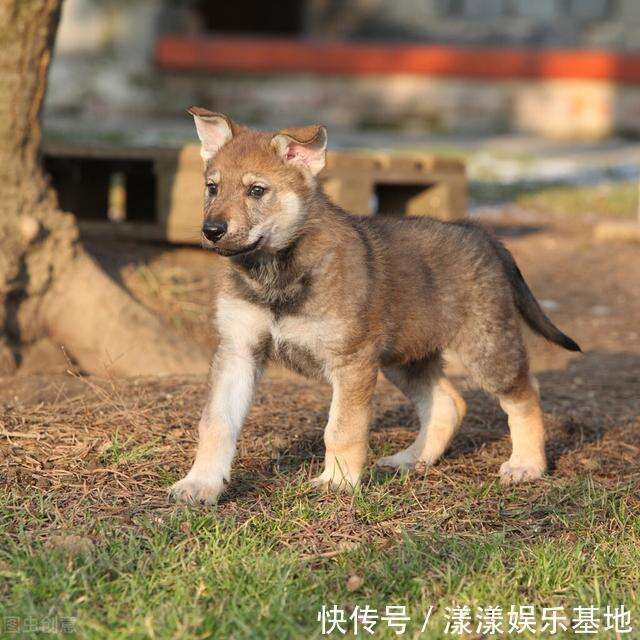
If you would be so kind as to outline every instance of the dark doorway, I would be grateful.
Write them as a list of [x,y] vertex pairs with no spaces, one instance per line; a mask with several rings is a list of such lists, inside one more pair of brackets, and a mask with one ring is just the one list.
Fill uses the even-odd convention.
[[375,188],[375,199],[374,214],[391,215],[403,215],[407,213],[410,203],[424,196],[429,189],[431,185],[419,184],[378,184]]
[[280,0],[276,2],[266,2],[262,0],[234,0],[230,2],[215,2],[208,0],[201,0],[196,4],[196,9],[201,18],[206,31],[211,33],[230,34],[299,35],[303,32],[305,7],[306,3],[302,0]]
[[119,208],[118,219],[139,222],[155,222],[157,213],[156,180],[153,160],[98,159],[75,156],[61,156],[45,155],[44,160],[45,169],[51,177],[52,183],[57,192],[61,208],[72,213],[80,220],[105,220],[113,219],[113,208]]

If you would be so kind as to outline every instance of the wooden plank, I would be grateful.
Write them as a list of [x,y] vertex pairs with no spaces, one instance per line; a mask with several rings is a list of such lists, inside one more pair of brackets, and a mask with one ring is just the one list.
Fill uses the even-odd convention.
[[168,240],[178,242],[200,242],[200,231],[202,223],[202,214],[204,191],[204,184],[202,164],[199,144],[190,144],[183,147],[180,152],[175,173],[171,176],[166,176],[164,180],[167,197],[163,202],[163,209],[161,213],[163,219]]
[[166,235],[163,228],[152,223],[143,223],[102,221],[79,219],[78,223],[81,234],[97,237],[106,237],[120,239],[143,240],[161,241],[166,239]]
[[[466,212],[466,181],[464,164],[459,160],[416,152],[400,153],[356,151],[333,151],[328,154],[327,166],[319,177],[327,194],[336,204],[357,215],[370,215],[375,209],[377,189],[389,186],[385,196],[387,204],[398,214],[422,215],[426,214],[445,219],[463,218]],[[144,223],[80,220],[81,229],[86,233],[116,237],[190,243],[199,244],[202,219],[203,189],[202,163],[198,144],[189,144],[177,149],[112,147],[108,145],[62,144],[46,144],[45,153],[51,156],[111,159],[141,159],[153,161],[156,178],[156,223]]]
[[347,211],[356,215],[369,215],[372,213],[373,195],[374,184],[369,174],[364,172],[360,173],[353,172],[348,174],[332,174],[328,176],[322,176],[323,186],[325,192],[333,202]]
[[126,160],[134,160],[175,159],[178,155],[180,148],[151,146],[147,147],[112,144],[101,142],[96,143],[86,142],[72,142],[48,141],[43,144],[43,154],[61,157],[73,157]]

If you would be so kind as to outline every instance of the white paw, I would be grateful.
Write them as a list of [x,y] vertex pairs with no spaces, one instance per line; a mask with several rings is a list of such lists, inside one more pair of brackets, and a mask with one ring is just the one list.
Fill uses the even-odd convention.
[[391,468],[403,471],[412,470],[418,461],[416,456],[412,452],[407,449],[405,449],[393,455],[381,458],[376,463],[377,466],[387,468]]
[[351,477],[347,477],[338,469],[333,470],[325,469],[322,474],[310,480],[310,484],[314,487],[326,491],[331,490],[350,493],[354,491],[359,482],[359,478],[355,479]]
[[215,480],[187,476],[186,477],[172,485],[169,490],[171,497],[177,501],[195,504],[211,505],[216,503],[225,486],[225,480],[221,477]]
[[509,460],[502,464],[500,470],[501,484],[506,485],[531,481],[539,479],[545,473],[546,465],[540,462],[522,462]]

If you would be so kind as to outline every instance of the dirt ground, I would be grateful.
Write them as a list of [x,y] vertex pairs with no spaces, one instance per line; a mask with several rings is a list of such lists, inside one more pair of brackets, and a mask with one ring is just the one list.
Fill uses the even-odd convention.
[[[570,226],[552,217],[506,214],[486,219],[514,254],[528,282],[555,322],[582,346],[584,355],[569,354],[530,335],[533,366],[541,385],[552,468],[549,479],[520,490],[534,503],[570,477],[588,475],[601,484],[635,483],[640,489],[640,248],[634,244],[595,243],[589,226],[574,222]],[[46,491],[71,529],[92,527],[101,519],[116,520],[129,527],[141,515],[161,515],[173,508],[166,496],[167,486],[188,470],[195,446],[195,427],[206,389],[205,378],[119,380],[90,378],[58,372],[47,375],[25,375],[0,381],[0,481],[18,492],[37,486]],[[274,369],[261,385],[241,440],[234,478],[218,509],[243,519],[255,512],[272,508],[266,499],[276,486],[317,473],[323,456],[322,433],[330,398],[329,388]],[[304,547],[306,554],[331,552],[337,543],[358,539],[384,539],[420,518],[424,509],[434,510],[433,501],[455,496],[458,481],[494,477],[509,451],[506,421],[493,400],[469,385],[455,361],[450,368],[469,404],[469,414],[445,458],[426,473],[412,490],[412,504],[400,518],[354,523],[348,516],[349,498],[344,498],[346,516],[337,521],[318,522],[314,530],[293,529],[282,545]],[[196,248],[97,243],[87,243],[93,254],[140,299],[210,352],[215,337],[209,323],[219,258]],[[407,401],[386,381],[380,380],[371,435],[372,459],[408,445],[418,425]],[[498,504],[484,502],[477,525],[489,529],[505,526]],[[442,531],[463,529],[468,522],[443,516]],[[520,526],[517,514],[507,514],[513,527]],[[365,482],[375,483],[378,472],[372,472]]]

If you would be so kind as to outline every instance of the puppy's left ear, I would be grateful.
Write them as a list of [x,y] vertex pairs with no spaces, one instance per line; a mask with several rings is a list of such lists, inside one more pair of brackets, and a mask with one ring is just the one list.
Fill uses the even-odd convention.
[[305,127],[284,129],[273,136],[271,143],[278,154],[285,162],[300,166],[307,169],[315,177],[325,166],[327,139],[327,129],[322,125],[311,125]]

